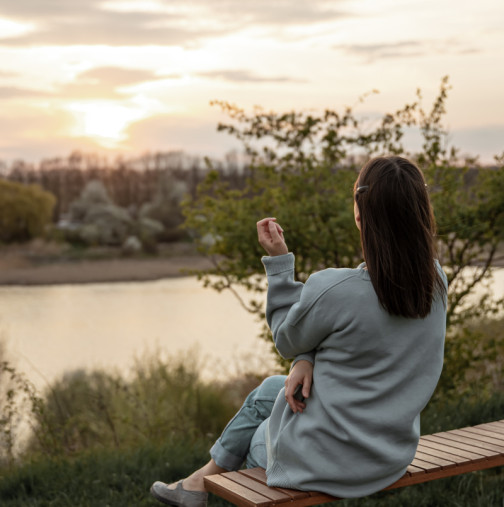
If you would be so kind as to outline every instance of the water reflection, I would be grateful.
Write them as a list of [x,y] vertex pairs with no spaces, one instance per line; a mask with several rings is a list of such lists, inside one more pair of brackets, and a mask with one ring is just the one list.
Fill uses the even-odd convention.
[[203,287],[195,278],[177,278],[151,282],[52,286],[40,287],[0,287],[0,329],[6,339],[8,352],[20,370],[24,371],[36,385],[40,386],[60,375],[66,370],[97,367],[126,369],[132,364],[134,357],[158,352],[165,355],[176,355],[181,352],[197,353],[206,377],[246,367],[254,368],[266,364],[273,364],[268,346],[257,338],[261,325],[240,306],[235,297],[229,293],[218,294]]

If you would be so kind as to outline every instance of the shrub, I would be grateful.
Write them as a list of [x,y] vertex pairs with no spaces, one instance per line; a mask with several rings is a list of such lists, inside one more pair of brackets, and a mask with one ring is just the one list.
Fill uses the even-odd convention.
[[25,185],[0,179],[0,242],[23,242],[45,234],[46,226],[51,222],[55,199],[53,195],[43,190],[37,185]]
[[194,441],[217,436],[238,407],[233,400],[232,389],[220,384],[202,382],[195,361],[176,359],[164,361],[155,356],[136,363],[128,379],[116,374],[100,371],[88,372],[75,370],[51,385],[44,395],[44,411],[34,415],[34,434],[26,451],[29,455],[40,452],[51,456],[71,455],[90,449],[113,447],[124,448],[174,438]]

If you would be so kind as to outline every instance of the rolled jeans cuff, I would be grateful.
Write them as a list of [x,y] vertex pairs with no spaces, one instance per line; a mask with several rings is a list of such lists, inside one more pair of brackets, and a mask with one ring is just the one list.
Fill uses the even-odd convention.
[[218,439],[210,450],[210,454],[212,458],[218,466],[227,470],[232,471],[240,469],[241,465],[243,464],[244,458],[242,457],[238,457],[228,452],[222,445]]

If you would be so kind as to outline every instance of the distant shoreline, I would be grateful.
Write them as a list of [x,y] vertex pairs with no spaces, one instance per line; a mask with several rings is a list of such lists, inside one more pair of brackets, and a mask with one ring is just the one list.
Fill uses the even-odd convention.
[[9,248],[0,253],[0,286],[34,286],[49,285],[147,281],[184,276],[191,276],[186,271],[207,269],[212,267],[210,260],[188,248],[175,245],[169,255],[161,255],[157,257],[117,257],[97,259],[70,259],[54,257],[48,261],[41,261],[38,256],[28,255],[24,252]]
[[[213,265],[209,259],[197,253],[192,246],[181,244],[173,244],[158,257],[126,257],[114,256],[109,258],[89,259],[91,258],[71,259],[56,256],[41,261],[39,256],[27,255],[26,251],[10,248],[4,248],[0,253],[0,286],[35,286],[69,284],[128,282],[152,281],[167,278],[190,276],[189,271],[210,269]],[[502,257],[497,257],[494,267],[504,268],[504,263]]]

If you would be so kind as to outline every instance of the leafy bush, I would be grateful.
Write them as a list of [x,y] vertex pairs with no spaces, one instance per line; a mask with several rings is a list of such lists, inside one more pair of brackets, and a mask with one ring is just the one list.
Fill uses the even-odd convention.
[[499,317],[474,319],[468,322],[463,326],[453,326],[446,340],[444,366],[436,394],[437,399],[449,396],[456,399],[465,399],[478,396],[483,399],[491,393],[496,392],[504,392],[504,315]]
[[[229,117],[229,123],[219,125],[219,129],[239,139],[250,158],[247,183],[240,189],[232,189],[218,171],[213,171],[199,187],[196,198],[184,201],[185,226],[195,238],[200,251],[214,260],[214,268],[195,272],[205,285],[219,291],[228,289],[236,294],[236,286],[245,287],[250,293],[250,300],[241,299],[244,307],[264,322],[263,296],[256,298],[266,290],[260,259],[264,252],[257,242],[255,222],[265,216],[275,216],[283,226],[288,247],[296,254],[296,277],[303,282],[312,272],[329,267],[354,267],[362,261],[359,237],[353,218],[353,184],[362,163],[370,157],[383,154],[400,154],[415,160],[424,172],[434,206],[439,230],[438,239],[440,259],[449,282],[447,317],[447,327],[462,325],[469,319],[491,314],[504,308],[504,300],[496,301],[487,284],[492,276],[492,263],[504,240],[504,157],[496,157],[496,168],[481,168],[473,161],[459,161],[456,150],[446,148],[446,133],[442,123],[449,86],[444,78],[438,95],[428,113],[422,108],[420,92],[417,100],[369,125],[359,120],[348,107],[342,114],[330,109],[318,114],[300,112],[278,113],[255,110],[251,115],[227,103],[217,103]],[[418,129],[423,139],[422,149],[416,153],[408,153],[402,143],[405,132],[414,127]],[[457,347],[447,347],[447,361],[457,360],[449,354]],[[271,336],[265,324],[262,337],[271,341]],[[471,299],[477,287],[483,294]],[[278,362],[287,368],[288,364],[279,357]]]
[[163,225],[158,221],[151,218],[142,217],[138,220],[134,219],[126,209],[114,204],[109,196],[103,183],[97,180],[93,180],[86,185],[80,197],[73,202],[70,207],[69,218],[72,225],[68,231],[67,237],[70,241],[76,237],[80,241],[89,246],[99,245],[112,246],[121,246],[132,236],[138,237],[145,249],[153,251],[155,240],[163,231]]
[[23,242],[44,235],[47,226],[51,221],[56,198],[37,185],[25,185],[0,179],[0,242]]
[[152,201],[142,205],[139,212],[139,216],[144,219],[154,220],[158,223],[162,224],[162,228],[158,235],[161,240],[170,241],[181,239],[184,234],[180,227],[183,221],[183,217],[180,204],[184,195],[187,191],[187,185],[182,181],[176,181],[170,173],[162,173],[159,177],[156,193]]
[[30,454],[36,452],[54,456],[71,455],[90,449],[113,447],[123,448],[171,439],[187,439],[193,441],[204,438],[216,437],[237,409],[237,405],[232,401],[232,390],[223,385],[201,382],[195,361],[178,359],[165,361],[152,357],[136,364],[128,379],[119,375],[98,371],[91,372],[77,371],[68,374],[50,386],[43,397],[45,410],[34,414],[33,421],[34,433],[26,452]]

